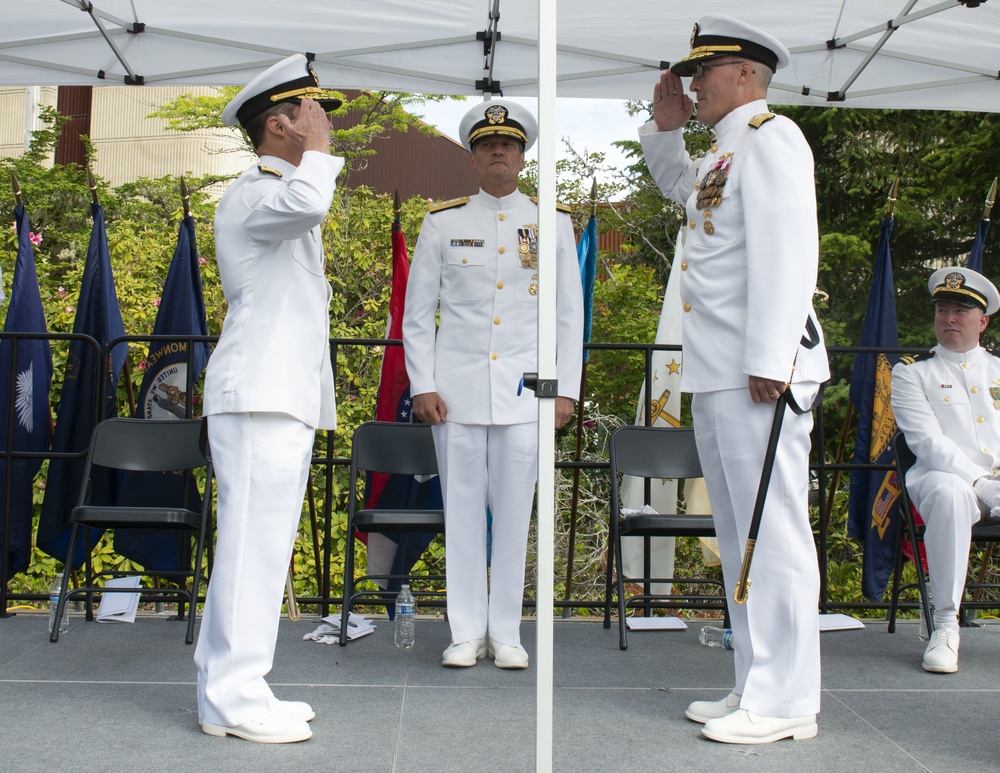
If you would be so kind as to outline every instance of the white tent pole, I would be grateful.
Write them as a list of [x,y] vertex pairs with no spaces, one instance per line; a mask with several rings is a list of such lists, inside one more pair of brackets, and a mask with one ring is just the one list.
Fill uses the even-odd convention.
[[[556,148],[555,125],[556,91],[556,0],[539,0],[538,75],[538,240],[539,244],[538,359],[539,380],[556,378],[555,364],[556,294]],[[537,559],[536,612],[537,622],[536,672],[536,773],[549,773],[552,769],[553,679],[554,518],[555,493],[554,476],[554,421],[555,397],[539,400]]]

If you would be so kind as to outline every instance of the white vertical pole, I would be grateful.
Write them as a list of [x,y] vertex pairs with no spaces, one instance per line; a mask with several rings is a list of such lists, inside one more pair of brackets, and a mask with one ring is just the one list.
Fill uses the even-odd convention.
[[[538,379],[555,379],[556,285],[556,149],[555,126],[556,89],[556,0],[539,0],[538,134],[538,243],[539,284],[538,307]],[[536,601],[537,623],[536,686],[536,773],[550,773],[552,769],[554,540],[555,487],[554,482],[554,397],[539,400],[539,432],[537,532],[537,578]]]
[[32,133],[40,128],[40,116],[41,86],[29,86],[26,88],[25,103],[25,119],[24,142],[24,150],[26,153],[29,149]]

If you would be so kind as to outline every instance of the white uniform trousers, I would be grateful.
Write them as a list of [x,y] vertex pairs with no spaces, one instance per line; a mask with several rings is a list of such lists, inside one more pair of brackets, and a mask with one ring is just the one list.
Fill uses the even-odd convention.
[[924,540],[932,595],[935,607],[934,620],[936,626],[958,627],[957,616],[965,588],[971,539],[971,529],[984,513],[971,484],[952,473],[917,468],[910,471],[906,479],[907,491],[926,525]]
[[276,711],[275,698],[264,679],[272,665],[285,582],[300,516],[314,437],[314,429],[285,414],[235,413],[211,415],[207,421],[218,490],[216,550],[196,652],[199,717],[209,723],[232,726],[269,716]]
[[735,684],[733,692],[742,696],[740,707],[767,717],[788,718],[817,714],[820,707],[820,655],[818,619],[819,576],[816,549],[808,513],[808,463],[812,414],[796,415],[787,406],[749,578],[751,583],[747,604],[741,606],[732,600],[739,576],[775,405],[753,403],[746,388],[694,394],[692,409],[697,444],[717,532],[733,631]]
[[[537,422],[503,425],[467,425],[448,421],[432,427],[442,487],[446,527],[447,609],[453,643],[487,637],[509,645],[519,645],[524,583],[526,546],[537,474]],[[487,506],[492,516],[491,557],[488,583],[486,558]]]

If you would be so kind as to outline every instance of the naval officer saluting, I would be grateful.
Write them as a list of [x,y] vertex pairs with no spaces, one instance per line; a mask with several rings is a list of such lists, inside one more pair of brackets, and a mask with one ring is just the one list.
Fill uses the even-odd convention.
[[[517,395],[522,373],[537,371],[538,211],[532,199],[517,190],[518,176],[524,165],[524,152],[536,139],[536,121],[524,107],[505,100],[495,100],[475,105],[460,122],[460,135],[480,184],[480,193],[431,208],[421,226],[407,287],[402,335],[416,418],[432,425],[442,486],[446,525],[447,608],[452,642],[443,654],[443,666],[469,667],[488,654],[499,668],[524,669],[529,657],[519,641],[526,545],[537,471],[537,400],[529,390]],[[582,359],[582,291],[570,216],[557,217],[557,379],[555,425],[560,428],[570,419],[579,389]],[[492,513],[492,549],[488,577],[486,555],[486,507]]]
[[[776,401],[790,382],[799,405],[808,405],[830,373],[811,302],[818,271],[818,238],[812,154],[799,128],[788,119],[771,114],[764,98],[773,73],[790,61],[786,47],[767,33],[729,17],[707,14],[695,25],[690,53],[662,74],[653,96],[653,121],[639,130],[647,166],[665,196],[685,206],[687,222],[681,269],[683,367],[681,389],[693,393],[692,410],[696,439],[717,531],[727,592],[731,599],[737,584]],[[730,604],[736,677],[731,694],[719,701],[698,701],[688,706],[687,718],[704,724],[703,734],[712,740],[731,743],[765,743],[788,737],[798,740],[815,736],[820,702],[820,657],[818,619],[819,572],[807,501],[811,414],[796,415],[786,410],[750,576],[752,587],[746,604]],[[680,78],[689,76],[698,105],[697,119],[714,129],[715,138],[704,158],[694,161],[685,150],[683,129],[694,109]]]
[[272,665],[285,579],[300,516],[316,428],[334,429],[336,418],[329,340],[330,286],[326,278],[320,225],[328,213],[343,160],[330,155],[331,124],[327,114],[342,103],[320,87],[305,56],[293,54],[252,80],[223,110],[223,123],[243,126],[261,161],[229,186],[217,209],[215,223],[218,268],[228,307],[220,339],[207,365],[204,406],[217,481],[217,547],[195,659],[198,670],[198,705],[202,731],[213,736],[231,735],[257,742],[284,743],[309,739],[314,712],[307,703],[278,700],[264,680]]

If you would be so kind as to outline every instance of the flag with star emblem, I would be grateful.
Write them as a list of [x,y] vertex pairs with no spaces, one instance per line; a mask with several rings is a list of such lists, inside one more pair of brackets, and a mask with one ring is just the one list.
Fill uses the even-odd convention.
[[[872,602],[881,600],[893,568],[896,533],[899,524],[898,501],[901,486],[894,470],[863,469],[852,471],[848,507],[848,534],[863,543],[863,564],[862,591]],[[899,360],[898,354],[876,353],[859,353],[856,357],[850,385],[850,399],[858,413],[858,427],[853,460],[855,464],[894,464],[891,440],[897,429],[891,405],[891,368]],[[889,348],[898,347],[898,338],[894,286],[889,244],[894,219],[890,216],[883,219],[875,262],[874,274],[860,339],[858,346]]]
[[[428,481],[418,481],[412,476],[369,473],[366,482],[366,506],[370,508],[438,509],[443,506],[439,480],[436,476]],[[404,575],[410,572],[434,537],[434,533],[373,533],[356,535],[367,544],[367,573]],[[375,419],[380,421],[412,422],[412,403],[403,347],[399,345],[385,345],[376,404]],[[409,272],[409,257],[398,214],[392,225],[392,280],[386,334],[388,340],[401,340],[404,305]],[[393,580],[383,584],[390,590],[399,590],[402,581]],[[394,610],[390,603],[386,609],[392,617]]]
[[[12,435],[11,452],[43,453],[48,450],[51,438],[51,422],[49,395],[53,367],[50,345],[47,339],[0,339],[0,453],[7,451],[7,438]],[[7,549],[1,556],[0,581],[6,583],[14,574],[27,568],[30,562],[34,480],[42,462],[41,458],[16,458],[9,462],[0,456],[0,523],[9,523]],[[18,242],[18,250],[4,329],[5,333],[48,333],[39,289],[28,216],[23,206],[17,206],[14,211]],[[8,502],[10,506],[8,513],[2,513]]]
[[[117,345],[102,363],[99,352],[91,343],[76,338],[70,345],[52,445],[52,452],[82,454],[75,458],[57,458],[50,461],[36,545],[48,554],[69,564],[68,568],[74,568],[83,563],[85,539],[78,540],[75,556],[66,556],[70,532],[70,515],[79,495],[85,464],[83,453],[88,449],[94,425],[101,419],[117,415],[117,384],[128,352],[125,345]],[[72,333],[89,336],[102,348],[125,333],[114,283],[103,211],[99,203],[91,203],[93,222]],[[92,497],[95,502],[112,502],[112,476],[92,475]],[[91,544],[96,544],[102,532],[91,528]],[[94,374],[100,374],[99,384],[95,383]]]

